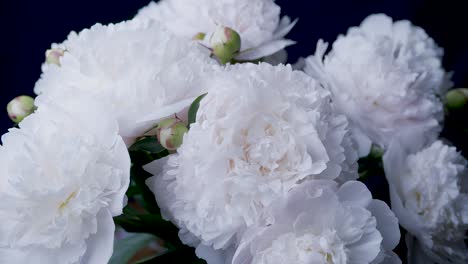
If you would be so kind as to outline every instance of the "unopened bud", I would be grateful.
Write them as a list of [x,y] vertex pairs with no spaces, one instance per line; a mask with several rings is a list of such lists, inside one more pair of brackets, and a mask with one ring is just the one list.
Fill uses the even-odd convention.
[[210,39],[210,44],[213,50],[213,54],[218,57],[218,58],[222,64],[225,64],[233,59],[240,50],[241,46],[241,39],[238,33],[234,30],[228,27],[219,26],[216,30],[212,35]]
[[204,39],[206,35],[205,33],[201,32],[198,33],[192,37],[192,40],[204,40]]
[[184,134],[188,132],[188,128],[184,123],[179,120],[175,118],[172,118],[161,121],[158,125],[157,130],[157,136],[158,140],[162,146],[168,150],[176,150],[183,142],[183,138]]
[[20,123],[23,119],[29,115],[34,112],[35,108],[34,104],[34,100],[32,97],[23,95],[24,96],[18,96],[8,103],[7,108],[8,115],[11,120],[16,123]]
[[51,64],[60,65],[60,59],[64,54],[64,50],[60,48],[54,48],[46,51],[46,62],[47,64]]
[[373,144],[370,151],[369,156],[375,158],[379,159],[383,157],[384,153],[384,150],[380,147],[376,145]]
[[459,89],[454,89],[449,91],[446,95],[445,100],[445,105],[446,105],[448,109],[453,110],[460,109],[464,107],[468,104],[468,89],[466,88],[457,88]]

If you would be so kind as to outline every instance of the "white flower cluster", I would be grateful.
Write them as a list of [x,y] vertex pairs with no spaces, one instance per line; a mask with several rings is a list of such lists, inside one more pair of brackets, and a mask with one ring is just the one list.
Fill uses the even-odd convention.
[[291,191],[287,199],[277,203],[271,208],[276,220],[273,225],[262,227],[256,227],[249,229],[234,257],[233,263],[257,263],[261,264],[276,263],[296,263],[300,264],[321,263],[400,263],[399,258],[391,251],[399,242],[400,237],[397,220],[387,205],[381,201],[374,200],[364,184],[353,181],[348,182],[338,188],[334,183],[327,181],[310,181]]
[[98,24],[77,34],[73,32],[63,44],[54,44],[52,48],[64,52],[48,52],[46,56],[55,56],[53,60],[49,58],[43,68],[43,74],[34,89],[39,95],[36,101],[38,111],[19,124],[20,129],[13,129],[2,138],[3,145],[0,149],[1,178],[0,183],[0,196],[4,202],[0,209],[0,263],[28,263],[32,258],[38,263],[107,263],[112,255],[115,226],[112,217],[121,214],[126,201],[125,195],[130,181],[130,160],[124,140],[129,144],[159,120],[184,110],[204,89],[203,81],[219,67],[201,48],[172,36],[154,22],[129,21],[107,26]]
[[468,230],[468,163],[454,147],[449,147],[439,140],[427,145],[418,141],[419,134],[411,137],[413,144],[402,145],[399,141],[393,142],[384,157],[385,172],[389,182],[392,208],[400,220],[400,224],[412,234],[408,238],[415,236],[417,240],[411,243],[421,244],[415,246],[419,252],[413,252],[412,263],[466,263],[468,259],[468,248],[465,241]]
[[203,43],[210,47],[210,40],[218,26],[222,26],[231,28],[238,32],[242,40],[241,51],[235,58],[239,60],[256,60],[279,52],[286,47],[296,42],[284,38],[294,26],[295,22],[291,23],[290,19],[287,17],[280,18],[280,7],[271,0],[201,0],[197,1],[191,0],[164,0],[157,3],[152,2],[146,7],[140,10],[135,19],[158,21],[163,24],[174,34],[190,40],[196,35],[201,33]]
[[[5,264],[24,263],[88,263],[99,264],[107,262],[113,252],[114,226],[112,217],[121,214],[123,206],[126,202],[125,193],[129,184],[130,159],[122,138],[117,134],[118,130],[116,122],[94,101],[86,97],[79,96],[72,99],[61,98],[75,110],[70,112],[55,104],[44,105],[33,115],[25,119],[20,125],[20,129],[13,129],[2,137],[3,144],[0,148],[0,197],[2,201],[0,208],[0,218],[2,222],[0,229],[0,262]],[[87,100],[87,107],[81,107],[82,100]]]
[[[441,66],[442,51],[424,31],[406,21],[394,22],[385,15],[373,15],[338,39],[325,58],[326,44],[319,42],[316,54],[305,59],[305,72],[297,71],[290,65],[276,64],[285,58],[285,47],[295,42],[283,38],[295,25],[286,17],[280,19],[280,7],[272,0],[163,0],[143,8],[134,19],[111,25],[97,24],[78,33],[72,32],[66,40],[47,51],[42,75],[34,88],[38,98],[19,97],[8,108],[8,115],[20,125],[3,136],[0,151],[0,263],[34,263],[97,264],[108,263],[112,255],[115,229],[113,218],[122,214],[127,203],[126,192],[130,184],[130,167],[142,164],[130,159],[128,148],[136,141],[150,135],[167,156],[143,166],[152,176],[146,182],[161,210],[162,217],[177,225],[181,242],[195,248],[196,255],[212,264],[397,264],[402,262],[393,251],[400,241],[399,224],[406,229],[410,263],[468,263],[468,251],[465,240],[468,229],[468,163],[455,149],[437,140],[444,108],[439,98],[448,86],[447,75]],[[372,143],[384,149],[383,166],[389,184],[392,210],[382,201],[373,199],[370,191],[358,179],[358,157],[368,155]]]
[[[186,243],[197,247],[197,254],[212,263],[230,263],[234,253],[238,255],[250,231],[267,227],[278,228],[286,233],[274,232],[268,238],[279,241],[271,246],[273,251],[289,244],[289,233],[281,229],[283,225],[291,226],[302,220],[301,230],[316,228],[307,235],[295,238],[310,246],[322,244],[324,239],[328,241],[324,248],[303,256],[305,248],[297,247],[289,249],[292,253],[278,252],[284,261],[274,263],[301,263],[303,258],[328,263],[331,259],[337,263],[379,263],[380,258],[385,258],[385,250],[391,250],[397,244],[386,245],[387,236],[400,236],[397,224],[386,226],[384,231],[376,224],[382,212],[390,222],[397,223],[396,219],[387,206],[377,212],[369,209],[371,199],[370,194],[363,185],[355,188],[360,191],[348,197],[336,198],[330,212],[316,218],[306,216],[323,206],[328,207],[331,197],[339,197],[337,184],[342,183],[356,186],[357,172],[355,147],[349,136],[347,120],[341,115],[335,114],[330,106],[329,93],[320,87],[317,82],[303,73],[294,71],[288,66],[242,64],[228,67],[208,82],[208,93],[201,102],[196,121],[184,137],[184,142],[177,152],[165,161],[157,160],[145,168],[154,175],[148,182],[165,217],[178,225],[181,229],[180,238]],[[260,248],[248,262],[234,258],[232,263],[269,263],[277,255],[270,255],[266,261]],[[277,205],[290,200],[297,204],[297,211],[291,214],[292,208],[284,206],[279,209]],[[352,192],[354,187],[342,187],[342,193]],[[323,223],[332,219],[336,219],[326,228]],[[357,257],[362,254],[361,249],[369,251],[367,256]]]
[[57,102],[57,96],[64,94],[71,96],[77,92],[81,91],[100,99],[101,103],[115,114],[119,124],[119,133],[129,142],[149,128],[157,121],[180,111],[187,107],[196,97],[204,92],[203,77],[208,75],[216,65],[201,48],[192,43],[186,43],[170,35],[156,23],[145,21],[134,20],[113,25],[105,26],[98,24],[77,34],[72,32],[66,41],[58,46],[66,51],[60,61],[60,65],[48,65],[44,67],[45,71],[36,85],[35,92],[40,95],[36,101],[38,107],[51,101]]
[[369,152],[371,144],[374,143],[384,148],[388,147],[389,142],[400,132],[421,129],[425,130],[424,136],[435,139],[440,129],[439,125],[443,115],[443,106],[438,96],[449,84],[446,78],[446,74],[441,67],[441,61],[442,51],[422,29],[411,25],[409,21],[400,21],[393,23],[391,18],[384,15],[372,15],[363,21],[360,27],[350,28],[346,36],[340,36],[333,44],[331,52],[322,60],[327,47],[323,42],[319,42],[315,55],[306,59],[305,71],[320,80],[332,92],[334,104],[339,112],[346,114],[353,126],[353,131],[361,149],[361,156],[365,156]]
[[439,98],[451,84],[446,73],[441,66],[442,51],[422,29],[414,26],[408,21],[400,21],[394,22],[383,14],[367,17],[360,26],[349,29],[347,36],[339,36],[332,46],[332,50],[323,58],[328,46],[319,40],[316,54],[305,59],[305,72],[314,77],[331,92],[334,109],[348,116],[353,136],[358,143],[360,156],[367,156],[372,144],[380,146],[385,152],[383,159],[384,170],[389,184],[391,205],[402,226],[409,232],[406,240],[409,251],[408,263],[429,263],[448,264],[468,262],[468,248],[466,242],[466,235],[468,231],[468,208],[467,161],[454,149],[437,140],[443,116],[443,105]]

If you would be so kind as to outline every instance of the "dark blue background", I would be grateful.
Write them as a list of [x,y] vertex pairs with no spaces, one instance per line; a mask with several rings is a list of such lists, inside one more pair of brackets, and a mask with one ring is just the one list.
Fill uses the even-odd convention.
[[[105,23],[116,22],[130,18],[150,0],[82,0],[78,1],[36,0],[23,1],[17,0],[0,0],[0,133],[3,134],[12,125],[4,109],[9,100],[18,95],[25,94],[32,94],[33,87],[40,74],[40,66],[44,59],[44,53],[52,42],[62,42],[72,30],[78,31],[91,26],[97,22]],[[468,28],[467,9],[462,6],[462,1],[387,0],[278,0],[277,2],[282,8],[283,13],[293,18],[300,18],[299,22],[290,34],[290,38],[299,42],[294,46],[289,48],[290,62],[295,62],[298,57],[309,55],[314,52],[316,42],[320,37],[331,43],[339,33],[345,33],[348,27],[358,25],[368,14],[382,12],[396,19],[409,19],[415,24],[424,28],[446,52],[444,64],[447,69],[455,71],[454,80],[457,86],[468,86]]]

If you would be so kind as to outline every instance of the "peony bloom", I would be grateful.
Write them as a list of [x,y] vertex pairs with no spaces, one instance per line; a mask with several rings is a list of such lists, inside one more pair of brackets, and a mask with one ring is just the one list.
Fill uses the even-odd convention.
[[157,3],[153,2],[141,9],[135,19],[147,19],[159,21],[167,27],[171,32],[188,40],[192,39],[196,36],[201,39],[203,44],[209,46],[209,41],[218,26],[223,26],[231,28],[239,33],[242,41],[240,54],[235,58],[238,60],[256,60],[273,54],[282,50],[286,47],[295,43],[294,41],[284,39],[285,35],[291,30],[295,23],[290,21],[289,17],[283,17],[280,21],[280,7],[272,0],[229,0],[225,1],[213,0],[202,0],[198,1],[190,0],[164,0]]
[[263,62],[258,65],[251,64],[229,65],[225,71],[212,78],[208,88],[208,93],[201,102],[196,121],[184,137],[184,143],[161,169],[161,160],[148,165],[144,168],[154,175],[148,182],[165,217],[175,223],[182,229],[181,235],[184,242],[195,246],[199,243],[219,249],[225,249],[232,245],[245,228],[257,222],[263,210],[275,200],[285,196],[294,186],[308,179],[328,179],[342,182],[357,178],[357,154],[353,151],[354,145],[349,139],[346,118],[331,111],[328,92],[319,87],[317,82],[301,72],[293,71],[290,66],[272,66]]
[[86,107],[82,107],[83,97],[63,101],[77,109],[73,114],[56,105],[42,105],[37,112],[20,123],[20,129],[12,129],[2,137],[3,144],[0,148],[0,197],[2,201],[0,207],[0,264],[26,263],[100,264],[107,263],[112,254],[115,226],[112,217],[120,215],[126,202],[125,193],[129,185],[130,159],[125,145],[122,139],[117,133],[117,124],[102,111],[91,100],[87,101]]
[[318,45],[316,54],[306,59],[305,71],[311,75],[321,80],[332,93],[334,103],[338,111],[346,114],[353,126],[353,132],[359,143],[361,157],[369,152],[372,142],[384,148],[388,147],[390,141],[399,131],[409,131],[415,128],[421,128],[425,130],[425,137],[436,139],[439,129],[439,124],[443,116],[443,106],[438,97],[444,89],[448,87],[447,76],[441,65],[441,59],[443,52],[421,28],[411,25],[409,21],[400,21],[393,23],[391,18],[381,14],[371,16],[364,20],[360,27],[351,28],[345,36],[339,36],[333,45],[331,52],[322,60],[327,47],[320,41]]
[[115,114],[119,124],[119,134],[127,139],[139,136],[147,129],[156,124],[158,120],[173,115],[188,106],[198,96],[204,92],[203,82],[216,66],[214,61],[208,58],[202,48],[192,43],[186,43],[174,37],[160,27],[156,22],[129,21],[105,26],[98,24],[77,34],[72,32],[64,43],[52,46],[66,51],[60,59],[60,65],[50,64],[44,65],[44,73],[36,85],[35,92],[40,95],[36,101],[39,106],[50,101],[59,101],[55,98],[65,95],[72,96],[79,90],[99,99],[104,108],[111,109]]
[[[413,138],[404,144],[394,140],[384,157],[384,166],[386,175],[389,182],[392,208],[399,219],[402,226],[419,240],[415,242],[415,248],[419,248],[435,262],[440,263],[468,263],[468,249],[464,242],[468,228],[468,190],[467,179],[468,175],[467,162],[455,148],[447,146],[440,141],[436,141],[427,147],[423,148],[424,144]],[[427,263],[423,261],[419,263]]]
[[308,264],[333,263],[337,264],[396,263],[401,263],[397,255],[392,252],[398,243],[400,238],[399,228],[397,218],[386,204],[379,200],[373,200],[371,194],[364,184],[356,181],[350,181],[339,187],[332,181],[310,181],[300,185],[289,192],[287,198],[276,202],[269,209],[271,214],[271,223],[250,228],[246,232],[233,258],[232,264]]

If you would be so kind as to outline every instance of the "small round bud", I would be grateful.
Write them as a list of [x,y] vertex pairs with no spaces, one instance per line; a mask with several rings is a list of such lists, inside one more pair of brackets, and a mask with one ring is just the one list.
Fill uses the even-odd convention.
[[23,95],[24,96],[18,96],[8,103],[7,108],[8,115],[11,120],[16,123],[20,123],[23,119],[29,115],[34,112],[35,108],[34,104],[34,100],[32,97]]
[[47,64],[51,64],[60,65],[60,59],[64,54],[64,50],[60,48],[53,48],[55,49],[50,49],[46,51],[46,62]]
[[198,33],[192,37],[192,40],[204,40],[204,39],[206,35],[205,33],[201,32]]
[[384,150],[380,147],[376,145],[373,144],[370,151],[369,156],[375,158],[379,159],[383,157],[384,153]]
[[216,30],[212,35],[210,39],[210,44],[212,48],[214,55],[219,59],[222,64],[226,64],[227,62],[231,61],[240,50],[241,46],[241,39],[239,34],[234,30],[228,27],[218,26]]
[[445,100],[445,105],[446,105],[448,109],[453,110],[460,109],[464,107],[468,104],[468,89],[466,88],[457,88],[459,89],[454,89],[449,91],[446,95]]
[[184,123],[179,120],[175,118],[172,118],[161,121],[158,125],[157,130],[157,136],[158,140],[162,146],[168,150],[176,150],[183,142],[183,138],[184,134],[188,132],[188,128]]

